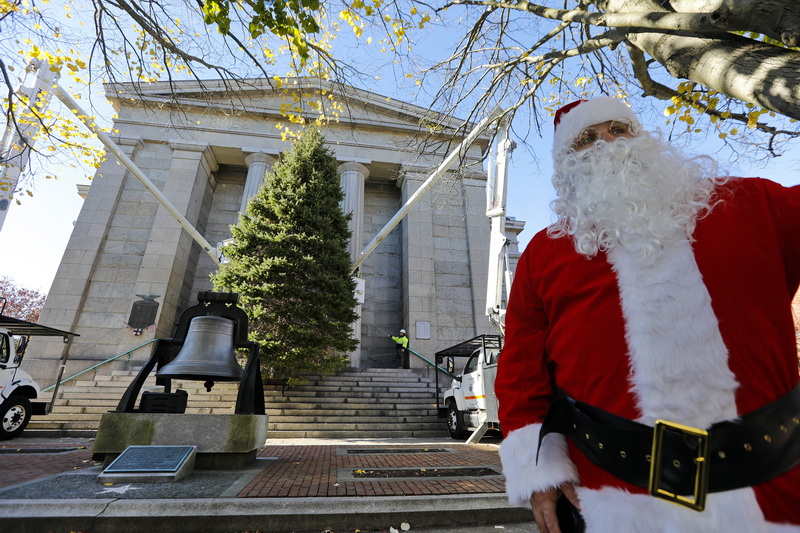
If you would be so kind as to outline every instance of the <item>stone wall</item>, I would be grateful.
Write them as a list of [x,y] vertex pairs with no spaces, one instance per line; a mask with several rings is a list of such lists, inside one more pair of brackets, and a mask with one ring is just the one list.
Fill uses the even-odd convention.
[[[204,207],[208,213],[204,236],[213,246],[231,237],[230,227],[238,222],[239,211],[246,173],[246,167],[221,167],[216,176],[216,187],[208,198],[208,205]],[[199,254],[197,266],[194,273],[189,305],[195,305],[198,292],[214,290],[209,276],[218,268],[207,254]]]
[[[72,347],[67,375],[156,339],[171,336],[180,313],[196,302],[197,292],[213,288],[208,275],[217,268],[214,261],[145,187],[111,156],[100,169],[89,190],[42,314],[41,323],[81,334]],[[361,354],[351,354],[351,361],[367,366],[385,366],[369,356],[393,353],[394,345],[381,330],[394,334],[401,328],[407,329],[413,349],[430,358],[438,350],[480,334],[492,332],[484,313],[490,225],[485,214],[485,179],[480,161],[489,144],[483,137],[469,149],[465,160],[423,198],[365,261],[360,270],[366,293],[360,326]],[[181,82],[171,85],[153,84],[140,93],[121,84],[108,91],[117,108],[117,143],[152,182],[212,246],[230,237],[230,226],[237,222],[248,173],[253,177],[290,147],[275,126],[283,120],[278,112],[283,95],[261,80],[254,80],[237,100],[234,113],[227,87]],[[322,134],[338,162],[349,191],[360,194],[364,185],[360,249],[371,241],[454,147],[418,126],[429,111],[358,90],[357,98],[348,102],[348,117],[326,126]],[[28,356],[29,368],[42,364],[42,382],[47,386],[63,347],[59,341],[38,342]],[[153,297],[159,306],[155,325],[137,336],[127,324],[133,304],[143,296]],[[135,368],[151,354],[149,345],[123,361]],[[454,132],[461,122],[453,120],[449,126]],[[417,359],[411,366],[425,365]]]
[[[362,308],[361,361],[364,367],[394,367],[395,357],[395,344],[386,334],[397,335],[401,328],[408,329],[403,322],[402,311],[402,282],[401,233],[400,228],[396,226],[364,262],[360,270],[366,285],[365,302]],[[365,185],[364,213],[361,250],[383,228],[400,207],[400,191],[393,181],[368,180]]]

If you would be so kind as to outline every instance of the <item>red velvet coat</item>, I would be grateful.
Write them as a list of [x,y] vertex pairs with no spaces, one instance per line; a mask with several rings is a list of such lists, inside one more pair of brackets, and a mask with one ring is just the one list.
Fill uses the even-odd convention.
[[[569,238],[550,239],[544,230],[532,239],[518,265],[507,311],[505,344],[500,360],[496,388],[500,409],[500,421],[506,437],[501,450],[510,503],[524,506],[533,491],[570,481],[579,482],[579,494],[589,531],[800,531],[800,467],[758,487],[709,495],[707,510],[700,513],[649,497],[645,490],[623,482],[590,463],[571,443],[568,449],[559,435],[546,436],[538,465],[533,464],[539,429],[556,383],[572,397],[621,416],[651,424],[656,417],[700,427],[752,411],[789,392],[798,383],[798,354],[790,304],[800,282],[800,186],[786,188],[763,179],[732,179],[718,189],[720,203],[696,225],[693,241],[664,251],[656,264],[642,266],[618,250],[589,259],[576,253]],[[776,524],[795,524],[786,529]]]

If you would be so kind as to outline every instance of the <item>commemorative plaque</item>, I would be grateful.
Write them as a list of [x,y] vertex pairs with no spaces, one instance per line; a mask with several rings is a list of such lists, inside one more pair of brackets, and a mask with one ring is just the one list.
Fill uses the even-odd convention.
[[174,446],[128,446],[100,475],[101,481],[128,481],[153,482],[176,481],[188,475],[193,470],[196,446]]

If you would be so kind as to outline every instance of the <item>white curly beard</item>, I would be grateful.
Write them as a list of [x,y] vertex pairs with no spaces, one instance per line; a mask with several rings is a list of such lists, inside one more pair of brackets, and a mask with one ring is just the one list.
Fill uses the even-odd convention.
[[551,237],[572,236],[576,251],[588,257],[616,246],[622,246],[634,256],[644,260],[671,243],[681,240],[691,239],[698,217],[708,213],[712,207],[712,194],[719,180],[711,179],[717,168],[709,157],[686,158],[656,136],[642,134],[630,139],[624,138],[609,142],[600,142],[588,149],[576,152],[569,151],[556,161],[553,182],[558,196],[551,205],[559,220],[547,230]]

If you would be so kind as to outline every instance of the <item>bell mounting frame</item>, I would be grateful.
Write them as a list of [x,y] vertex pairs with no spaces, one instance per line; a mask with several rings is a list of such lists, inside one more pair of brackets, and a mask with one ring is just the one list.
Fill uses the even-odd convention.
[[[261,415],[266,413],[264,391],[258,354],[258,344],[248,340],[249,317],[238,305],[239,295],[235,293],[226,293],[205,291],[198,293],[198,303],[184,311],[181,315],[172,338],[157,339],[150,358],[142,367],[122,397],[115,412],[136,412],[135,403],[146,380],[155,367],[162,368],[168,364],[177,356],[184,344],[192,319],[203,316],[215,316],[229,319],[234,323],[233,342],[234,348],[243,348],[249,351],[247,360],[240,383],[234,414],[252,414]],[[171,379],[156,376],[156,383],[163,386],[166,393],[171,392]]]

